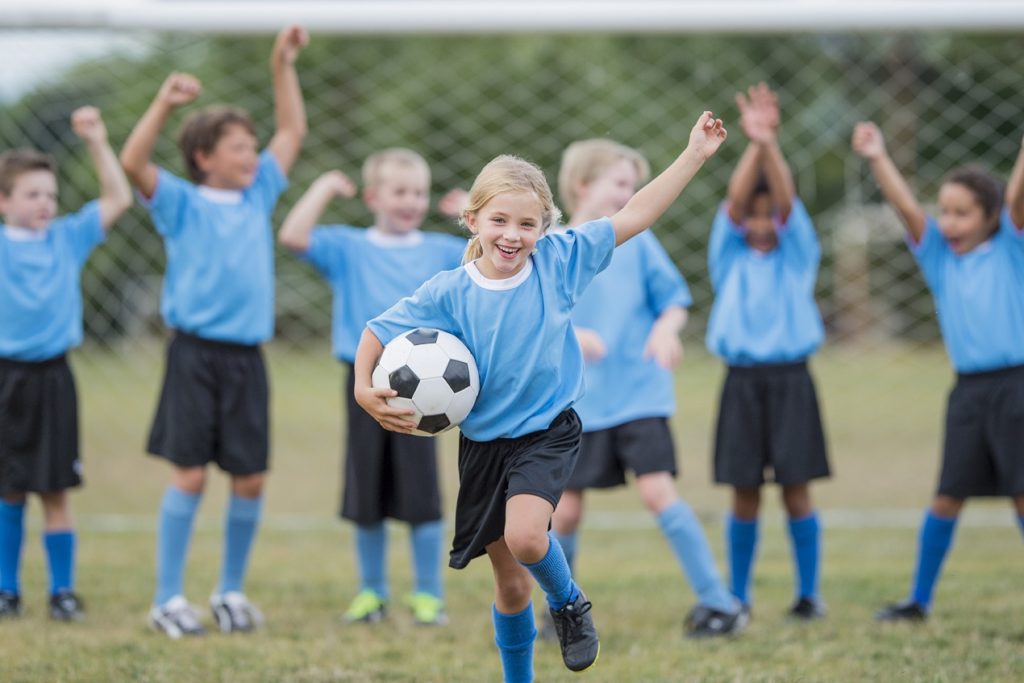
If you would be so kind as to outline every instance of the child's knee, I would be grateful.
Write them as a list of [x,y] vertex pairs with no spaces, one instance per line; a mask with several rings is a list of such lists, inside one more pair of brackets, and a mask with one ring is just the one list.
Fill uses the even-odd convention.
[[507,523],[505,530],[505,541],[511,553],[518,561],[529,564],[533,564],[542,560],[548,551],[549,541],[546,529],[529,527]]
[[175,468],[172,475],[171,483],[174,488],[189,494],[196,495],[202,493],[205,485],[206,477],[206,471],[205,467],[194,467],[190,468]]
[[504,576],[496,577],[496,590],[498,602],[503,605],[525,606],[532,597],[533,585],[530,575],[524,570],[523,572]]
[[265,477],[261,472],[257,474],[236,476],[232,476],[231,483],[231,488],[234,495],[245,498],[256,498],[261,496]]

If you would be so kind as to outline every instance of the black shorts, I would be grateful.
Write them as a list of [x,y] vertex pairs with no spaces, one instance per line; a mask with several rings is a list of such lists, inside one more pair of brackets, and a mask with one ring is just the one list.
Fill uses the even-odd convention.
[[1024,496],[1024,365],[987,372],[960,374],[949,396],[945,429],[942,469],[937,493],[960,499],[976,496]]
[[471,560],[486,553],[485,547],[504,536],[506,501],[514,495],[529,494],[543,498],[556,507],[575,464],[580,448],[581,424],[576,412],[569,408],[557,416],[548,428],[516,438],[477,442],[460,435],[459,462],[460,487],[456,509],[455,532],[449,565],[457,570],[466,567]]
[[614,427],[583,433],[580,454],[566,490],[581,490],[589,488],[608,488],[623,485],[626,481],[625,473],[627,469],[633,471],[636,476],[658,472],[667,472],[675,476],[677,471],[674,446],[667,418],[655,417],[634,420]]
[[388,517],[412,524],[441,520],[442,515],[435,438],[411,435],[385,430],[354,400],[354,373],[349,366],[349,375],[346,387],[348,427],[341,516],[360,525],[375,524]]
[[714,478],[717,483],[728,484],[738,488],[755,488],[770,480],[781,485],[794,485],[829,476],[830,472],[824,434],[814,382],[804,362],[745,367],[730,367],[722,391],[716,434],[714,462]]
[[264,472],[268,468],[269,445],[269,387],[261,347],[208,340],[177,331],[168,346],[164,380],[147,447],[149,453],[161,457],[182,468],[199,467],[214,462],[224,471],[234,475],[246,475]]
[[29,492],[42,493],[55,492],[78,486],[82,483],[80,472],[77,397],[74,379],[64,355],[46,361],[28,362],[0,359],[0,496]]

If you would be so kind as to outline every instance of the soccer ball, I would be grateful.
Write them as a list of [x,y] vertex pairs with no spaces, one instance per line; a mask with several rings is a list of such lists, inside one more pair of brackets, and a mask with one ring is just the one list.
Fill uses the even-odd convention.
[[387,400],[390,406],[401,408],[410,408],[416,412],[406,418],[418,425],[413,434],[425,436],[437,435],[456,426],[470,413],[479,392],[479,377],[475,360],[465,345],[455,335],[435,329],[417,328],[395,338],[385,346],[379,361],[372,374],[372,385],[376,388],[391,388],[399,394]]

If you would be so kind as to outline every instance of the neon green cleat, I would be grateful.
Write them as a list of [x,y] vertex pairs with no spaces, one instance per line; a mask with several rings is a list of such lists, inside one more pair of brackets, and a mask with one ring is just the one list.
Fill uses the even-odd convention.
[[418,592],[407,597],[406,603],[412,611],[415,623],[419,625],[447,625],[448,619],[442,599],[428,593]]
[[345,623],[378,623],[383,620],[386,615],[386,601],[373,590],[365,589],[356,595],[343,617]]

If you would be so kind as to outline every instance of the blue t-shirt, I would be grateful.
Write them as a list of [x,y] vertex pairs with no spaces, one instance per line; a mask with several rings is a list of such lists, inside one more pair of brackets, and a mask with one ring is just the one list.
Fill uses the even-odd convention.
[[942,334],[953,366],[959,372],[977,372],[1024,364],[1024,233],[1014,225],[1008,210],[1003,210],[998,231],[991,239],[962,255],[957,255],[943,237],[934,218],[928,216],[920,244],[908,242],[933,295]]
[[616,242],[611,220],[605,218],[558,235],[549,235],[537,241],[536,250],[517,275],[507,279],[493,280],[484,277],[473,262],[453,271],[441,272],[367,325],[383,345],[413,327],[433,327],[456,335],[468,348],[477,362],[481,385],[476,404],[461,426],[464,435],[475,441],[513,438],[548,428],[552,421],[579,399],[583,391],[583,357],[571,324],[571,309],[596,274],[608,266]]
[[644,348],[654,322],[670,306],[688,307],[693,301],[684,279],[653,233],[645,231],[616,249],[610,265],[596,278],[578,301],[572,316],[573,325],[597,332],[607,348],[607,355],[599,361],[587,361],[585,371],[586,393],[575,406],[586,432],[614,427],[633,420],[651,417],[669,417],[675,410],[673,373],[660,366],[653,358],[644,358]]
[[332,337],[334,354],[340,361],[353,362],[360,337],[368,321],[379,315],[404,297],[412,295],[420,285],[441,271],[458,268],[466,247],[466,240],[447,234],[416,231],[401,235],[384,234],[375,228],[360,229],[349,226],[319,226],[312,232],[309,246],[304,257],[318,269],[328,281],[333,293]]
[[778,246],[770,252],[758,252],[745,242],[743,228],[732,222],[723,203],[715,218],[708,247],[709,269],[715,295],[706,336],[707,348],[731,365],[742,366],[800,361],[813,353],[824,340],[824,327],[814,297],[814,292],[820,258],[820,250],[813,224],[801,201],[794,199],[787,222],[778,229]]
[[157,231],[164,239],[167,261],[160,312],[168,326],[208,339],[243,344],[258,344],[273,336],[274,292],[273,242],[271,215],[278,198],[288,183],[275,158],[268,150],[260,155],[258,170],[252,184],[241,191],[219,190],[193,184],[160,168],[155,194],[146,202]]
[[55,357],[80,344],[83,336],[80,276],[83,267],[93,249],[105,239],[98,202],[87,203],[79,212],[55,219],[43,230],[37,231],[0,225],[0,358],[22,361],[40,361]]

